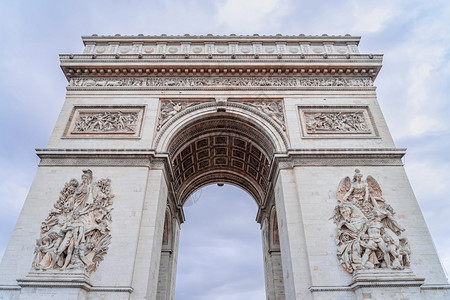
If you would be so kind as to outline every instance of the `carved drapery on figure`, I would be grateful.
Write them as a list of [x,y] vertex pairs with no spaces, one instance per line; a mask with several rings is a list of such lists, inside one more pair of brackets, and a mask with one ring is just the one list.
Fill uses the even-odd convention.
[[367,176],[366,180],[362,180],[363,176],[357,168],[352,181],[348,176],[344,178],[340,183],[337,194],[338,202],[332,218],[337,226],[337,255],[342,266],[347,272],[352,273],[356,270],[365,269],[387,268],[400,270],[409,266],[411,253],[407,239],[402,234],[404,230],[394,217],[395,213],[393,209],[382,196],[381,188],[375,179],[371,176]]
[[283,109],[281,102],[282,101],[259,101],[255,102],[249,102],[248,104],[256,108],[264,113],[276,122],[284,131],[286,130],[284,114]]
[[159,131],[164,124],[168,121],[174,116],[188,107],[199,103],[195,102],[176,102],[168,101],[166,102],[162,102],[161,104],[160,113],[158,119],[158,124],[156,130]]
[[71,179],[60,192],[60,196],[49,215],[41,225],[41,231],[40,238],[36,241],[35,255],[32,265],[35,270],[48,270],[83,269],[89,273],[95,271],[106,253],[111,240],[110,227],[113,195],[111,192],[110,179],[101,179],[95,182],[93,180],[93,174],[91,170],[83,170],[81,183],[75,179]]
[[138,113],[122,113],[121,111],[113,112],[106,112],[100,113],[84,113],[79,115],[77,121],[76,119],[74,130],[73,128],[72,134],[81,133],[85,134],[88,133],[135,133],[138,121]]

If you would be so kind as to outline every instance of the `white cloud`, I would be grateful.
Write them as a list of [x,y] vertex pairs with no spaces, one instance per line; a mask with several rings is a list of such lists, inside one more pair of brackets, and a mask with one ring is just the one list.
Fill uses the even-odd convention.
[[[386,45],[385,58],[385,65],[380,76],[387,79],[380,86],[380,91],[390,89],[385,99],[379,99],[386,101],[391,108],[386,111],[391,125],[391,131],[394,137],[399,138],[409,136],[418,136],[432,132],[449,131],[448,114],[444,109],[448,102],[445,90],[450,91],[447,83],[442,79],[450,76],[450,70],[444,67],[449,65],[448,60],[450,49],[450,34],[447,27],[450,16],[450,10],[447,6],[434,10],[432,16],[429,11],[434,7],[428,7],[408,5],[395,18],[399,20],[398,28],[404,28],[403,36],[392,37],[391,45]],[[429,12],[420,14],[421,10]],[[385,34],[389,34],[388,27]],[[392,107],[402,108],[396,110]]]
[[369,1],[370,2],[360,1],[353,1],[350,8],[353,16],[353,23],[351,27],[353,32],[371,33],[375,33],[384,30],[390,21],[395,17],[398,12],[398,7],[396,7],[394,2],[390,1],[383,1],[381,4],[379,1],[375,2]]
[[[422,115],[418,114],[411,117],[408,122],[408,129],[409,127],[408,133],[414,135],[420,135],[434,131],[437,129],[439,130],[447,126],[444,120],[437,118],[436,115],[428,115],[424,114]],[[417,112],[420,111],[420,105]]]

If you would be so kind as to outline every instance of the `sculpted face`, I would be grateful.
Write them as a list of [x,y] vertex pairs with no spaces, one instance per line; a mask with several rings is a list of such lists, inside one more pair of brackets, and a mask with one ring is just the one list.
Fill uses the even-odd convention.
[[340,211],[342,216],[343,216],[346,221],[350,221],[351,220],[351,216],[352,212],[350,208],[346,206],[342,207],[341,207]]
[[101,222],[105,214],[105,212],[101,209],[97,209],[93,212],[95,220],[97,223]]

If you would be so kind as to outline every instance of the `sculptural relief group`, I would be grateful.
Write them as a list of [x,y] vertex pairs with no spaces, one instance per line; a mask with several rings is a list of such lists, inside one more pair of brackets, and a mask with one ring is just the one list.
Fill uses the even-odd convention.
[[410,257],[411,253],[407,239],[402,235],[404,230],[395,218],[395,213],[393,209],[382,196],[382,191],[376,180],[370,175],[363,181],[360,171],[356,170],[352,180],[346,176],[340,183],[337,195],[338,202],[332,218],[337,227],[337,255],[340,263],[347,272],[352,273],[356,270],[367,269],[377,269],[381,268],[401,270],[410,265]]
[[94,183],[92,170],[83,170],[82,181],[71,179],[60,192],[60,196],[49,215],[41,225],[41,234],[36,243],[35,254],[32,265],[34,269],[43,271],[51,270],[81,269],[90,273],[96,270],[107,250],[111,240],[110,227],[113,195],[110,188],[110,179],[102,179]]

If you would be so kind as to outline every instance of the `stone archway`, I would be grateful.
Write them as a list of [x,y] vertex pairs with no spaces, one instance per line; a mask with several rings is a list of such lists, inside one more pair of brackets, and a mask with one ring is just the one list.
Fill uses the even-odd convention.
[[[252,108],[249,104],[260,103],[263,99],[254,99],[246,105],[224,101],[193,105],[187,113],[178,115],[161,127],[161,135],[167,132],[172,132],[166,147],[171,163],[172,186],[174,193],[174,197],[182,207],[191,194],[200,188],[213,183],[234,185],[246,191],[255,201],[258,207],[258,213],[257,220],[261,225],[263,244],[266,291],[268,299],[284,299],[283,275],[278,234],[278,228],[273,195],[273,187],[270,183],[270,172],[274,157],[281,145],[284,149],[286,138],[281,128],[274,123],[267,122],[267,116]],[[166,235],[180,237],[173,232],[167,233],[168,228],[167,223],[168,214],[166,212],[160,268],[159,282],[169,282],[174,281],[175,273],[169,273],[170,267],[177,253],[171,254],[172,261],[167,260],[164,243]],[[158,285],[158,295],[167,295],[167,299],[173,298],[173,289],[166,293],[167,283]],[[171,99],[170,103],[179,103],[175,100]]]
[[266,287],[268,298],[304,299],[362,298],[449,298],[449,285],[404,170],[402,160],[405,150],[396,148],[378,104],[374,82],[382,66],[382,55],[359,53],[359,36],[259,36],[165,36],[93,36],[83,37],[84,53],[60,55],[61,67],[68,82],[66,99],[46,149],[37,149],[39,168],[0,266],[0,298],[27,299],[99,299],[168,299],[172,297],[179,229],[184,220],[183,203],[196,188],[215,182],[237,185],[252,195],[259,207],[256,219],[262,228],[265,263]]

